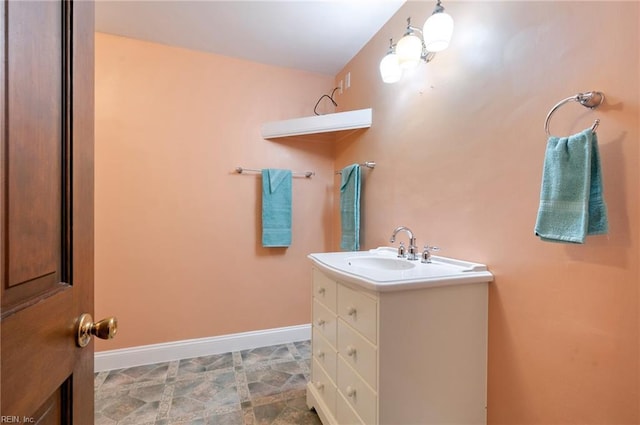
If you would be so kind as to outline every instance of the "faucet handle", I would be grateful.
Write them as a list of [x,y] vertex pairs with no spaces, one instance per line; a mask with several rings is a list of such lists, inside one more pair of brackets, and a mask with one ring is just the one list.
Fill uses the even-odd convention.
[[405,258],[406,256],[406,249],[403,242],[400,242],[400,244],[398,248],[397,255],[398,258]]
[[431,263],[431,253],[439,251],[440,249],[439,247],[433,246],[425,245],[423,250],[421,263]]
[[407,259],[413,261],[418,260],[418,247],[414,244],[416,244],[416,239],[411,237],[410,241],[410,245],[408,249],[408,254]]

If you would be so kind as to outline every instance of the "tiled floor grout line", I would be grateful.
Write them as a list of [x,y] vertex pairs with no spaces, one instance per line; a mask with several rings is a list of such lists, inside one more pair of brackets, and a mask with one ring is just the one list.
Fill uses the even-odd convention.
[[171,401],[173,398],[174,389],[173,385],[165,385],[165,387],[159,405],[158,411],[156,416],[156,420],[163,419],[167,419],[169,410],[170,409]]

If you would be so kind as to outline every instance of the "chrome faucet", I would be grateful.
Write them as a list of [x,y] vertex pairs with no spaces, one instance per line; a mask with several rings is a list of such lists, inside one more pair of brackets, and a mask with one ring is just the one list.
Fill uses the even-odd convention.
[[[394,230],[390,239],[391,244],[395,242],[396,236],[399,232],[403,231],[407,233],[409,238],[409,243],[407,259],[413,261],[418,260],[416,241],[412,231],[408,227],[404,226],[399,226]],[[404,247],[402,244],[398,251],[398,257],[404,257]]]

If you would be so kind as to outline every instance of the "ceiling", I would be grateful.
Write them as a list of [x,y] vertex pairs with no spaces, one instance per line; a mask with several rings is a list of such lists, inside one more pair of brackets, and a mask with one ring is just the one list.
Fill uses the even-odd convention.
[[245,59],[267,64],[310,71],[335,76],[403,4],[406,0],[331,0],[247,1],[243,0],[229,1],[210,0],[206,1],[164,0],[151,1],[147,0],[133,1],[100,0],[95,3],[96,30],[102,32]]

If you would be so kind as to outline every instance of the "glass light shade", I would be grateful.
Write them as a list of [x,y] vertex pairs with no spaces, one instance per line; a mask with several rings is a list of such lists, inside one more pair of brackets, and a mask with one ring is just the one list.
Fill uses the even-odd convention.
[[381,60],[380,65],[380,71],[383,82],[388,83],[394,83],[400,80],[402,75],[402,71],[399,64],[397,55],[391,52],[390,52]]
[[423,35],[426,48],[428,52],[438,52],[447,48],[449,44],[453,31],[454,24],[451,16],[444,12],[438,12],[431,15],[426,21],[423,28]]
[[414,35],[410,34],[402,37],[398,42],[396,46],[396,53],[400,67],[403,69],[408,69],[416,67],[420,61],[422,53],[422,40]]

